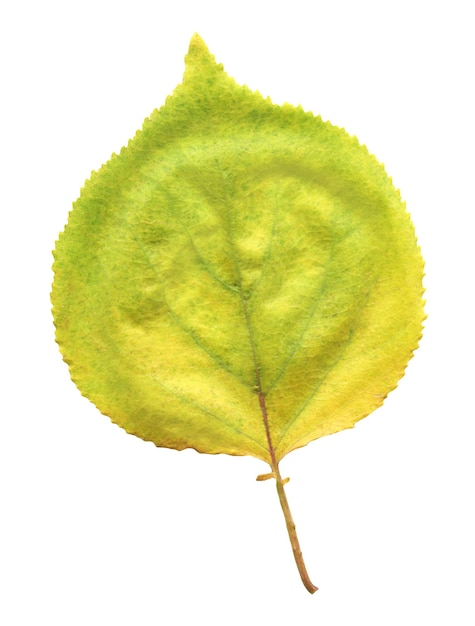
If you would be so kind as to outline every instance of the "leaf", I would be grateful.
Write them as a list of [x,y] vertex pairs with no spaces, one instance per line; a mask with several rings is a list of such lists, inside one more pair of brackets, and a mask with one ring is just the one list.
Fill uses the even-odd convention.
[[353,136],[291,105],[277,106],[229,78],[196,34],[191,40],[183,81],[159,111],[154,111],[132,141],[87,181],[56,246],[52,298],[58,343],[76,386],[105,414],[129,432],[159,446],[258,457],[269,464],[276,482],[300,572],[308,589],[315,590],[301,564],[278,464],[287,453],[320,437],[350,427],[379,406],[401,377],[420,339],[423,316],[422,285],[423,265],[411,222],[398,193],[382,167]]

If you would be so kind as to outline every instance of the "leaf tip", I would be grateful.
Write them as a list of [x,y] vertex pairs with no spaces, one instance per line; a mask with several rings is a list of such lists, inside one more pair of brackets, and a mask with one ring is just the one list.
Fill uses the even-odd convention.
[[187,82],[192,76],[194,80],[202,81],[204,76],[217,70],[223,71],[223,65],[217,63],[215,57],[210,52],[204,41],[197,32],[192,37],[190,41],[188,52],[185,57],[185,73],[183,79],[183,83]]
[[191,64],[197,64],[201,63],[206,60],[210,61],[214,64],[216,64],[215,58],[210,52],[205,42],[198,33],[194,33],[190,41],[188,52],[185,58],[185,62],[187,67]]
[[207,47],[204,41],[201,37],[197,32],[195,32],[192,37],[190,41],[188,54],[198,51],[202,51],[209,52]]

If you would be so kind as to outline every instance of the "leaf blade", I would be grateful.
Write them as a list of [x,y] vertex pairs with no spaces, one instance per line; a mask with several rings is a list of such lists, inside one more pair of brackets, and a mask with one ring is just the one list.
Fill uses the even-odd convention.
[[52,297],[58,341],[77,386],[98,408],[126,430],[158,445],[180,449],[192,447],[204,453],[250,454],[273,464],[258,391],[265,400],[269,419],[269,432],[277,462],[292,450],[326,434],[347,428],[379,406],[399,379],[420,338],[423,315],[422,290],[422,261],[412,225],[399,196],[378,161],[342,130],[289,105],[278,107],[230,79],[195,35],[190,45],[183,82],[160,110],[153,113],[133,140],[85,184],[55,251],[55,280]]

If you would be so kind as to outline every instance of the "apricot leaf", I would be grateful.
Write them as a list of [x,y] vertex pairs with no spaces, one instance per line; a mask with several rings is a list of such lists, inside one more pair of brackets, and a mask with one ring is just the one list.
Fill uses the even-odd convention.
[[272,469],[258,479],[275,478],[299,571],[308,590],[315,591],[305,569],[277,464],[286,454],[320,437],[350,427],[378,407],[400,378],[420,339],[423,316],[422,286],[423,264],[409,216],[382,165],[342,129],[290,105],[277,106],[229,78],[196,34],[191,41],[183,81],[159,111],[154,111],[132,141],[87,181],[56,246],[52,300],[58,342],[77,388],[104,413],[128,432],[163,447],[259,457]]

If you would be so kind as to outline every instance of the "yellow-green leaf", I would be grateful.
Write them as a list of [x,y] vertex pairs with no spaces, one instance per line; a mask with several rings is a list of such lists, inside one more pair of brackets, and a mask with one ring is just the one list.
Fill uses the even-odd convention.
[[58,343],[76,386],[105,414],[128,431],[159,446],[181,449],[191,447],[201,452],[252,455],[269,463],[284,498],[278,463],[287,453],[320,437],[350,427],[374,410],[397,384],[420,339],[423,316],[422,285],[423,264],[409,216],[382,165],[342,129],[290,105],[277,106],[229,78],[196,34],[191,41],[183,81],[159,111],[154,111],[132,141],[86,182],[56,246],[52,298]]

